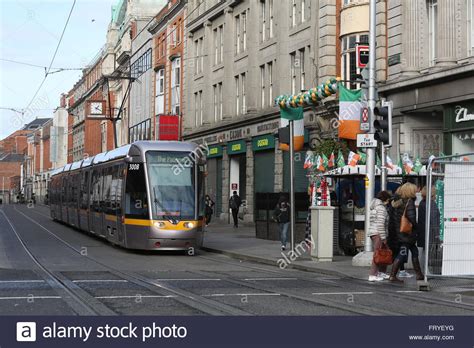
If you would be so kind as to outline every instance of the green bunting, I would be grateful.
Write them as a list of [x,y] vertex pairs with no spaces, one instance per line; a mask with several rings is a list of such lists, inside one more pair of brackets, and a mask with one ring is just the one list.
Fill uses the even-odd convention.
[[343,155],[341,150],[339,150],[337,160],[337,166],[338,168],[342,168],[346,165],[345,162]]
[[400,153],[398,164],[397,163],[398,167],[400,167],[402,170],[402,176],[405,176],[406,175],[405,166],[404,168],[402,157]]
[[413,171],[418,174],[419,174],[423,166],[423,165],[420,160],[421,159],[417,158],[414,164]]
[[359,151],[357,151],[357,153],[360,157],[358,164],[363,165],[365,165],[367,160],[367,157],[366,153]]

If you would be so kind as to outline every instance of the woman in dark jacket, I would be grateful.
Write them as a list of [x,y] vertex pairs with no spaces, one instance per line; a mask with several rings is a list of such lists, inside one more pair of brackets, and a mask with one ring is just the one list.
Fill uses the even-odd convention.
[[[427,191],[426,186],[421,190],[422,199],[419,205],[418,210],[417,237],[417,247],[425,249],[426,220]],[[430,239],[436,239],[439,235],[440,215],[439,210],[435,201],[436,192],[433,186],[431,192],[430,215]]]
[[[403,282],[397,276],[400,266],[408,261],[408,253],[412,252],[412,260],[416,275],[417,281],[424,278],[419,261],[418,254],[418,250],[416,246],[417,237],[416,228],[417,227],[415,203],[417,187],[411,183],[406,183],[397,190],[397,194],[390,204],[389,217],[389,245],[392,247],[398,247],[398,252],[393,264],[390,279],[392,281]],[[411,233],[404,233],[400,231],[401,227],[401,221],[404,211],[406,218],[412,223],[413,228]]]

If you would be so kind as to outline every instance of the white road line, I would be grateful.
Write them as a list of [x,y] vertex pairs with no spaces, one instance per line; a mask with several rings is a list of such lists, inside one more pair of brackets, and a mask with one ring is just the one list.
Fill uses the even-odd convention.
[[174,298],[178,296],[174,295],[118,295],[116,296],[98,296],[94,298],[99,299],[124,299],[131,298],[135,299],[140,298]]
[[161,279],[155,279],[155,281],[221,281],[221,279],[213,278],[198,278],[180,279],[175,279],[169,278],[167,279],[163,278]]
[[32,300],[41,299],[61,299],[61,296],[14,296],[12,297],[0,297],[0,300],[27,300],[34,299]]
[[400,293],[417,293],[421,291],[413,290],[399,290],[395,292]]
[[94,280],[95,279],[90,279],[88,280],[74,280],[71,282],[76,283],[93,283],[98,282],[96,283],[105,282],[128,282],[128,280],[120,279],[101,280],[100,279]]
[[235,294],[214,294],[202,295],[202,297],[216,297],[235,296],[281,296],[281,294],[275,293],[237,293]]
[[43,280],[0,280],[0,284],[5,283],[42,283],[45,281]]
[[328,293],[313,293],[313,295],[366,295],[373,294],[373,292],[332,292]]
[[259,281],[276,280],[296,280],[299,278],[280,278],[277,277],[273,278],[247,278],[242,280],[249,281]]

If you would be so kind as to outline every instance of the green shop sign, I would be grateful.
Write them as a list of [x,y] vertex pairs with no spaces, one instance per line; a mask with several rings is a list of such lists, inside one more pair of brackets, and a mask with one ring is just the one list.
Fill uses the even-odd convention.
[[272,149],[275,147],[275,139],[273,135],[262,135],[264,136],[259,136],[252,139],[252,147],[253,151],[258,151]]
[[239,141],[229,142],[227,145],[227,151],[228,155],[232,155],[244,153],[246,152],[246,144],[245,140],[237,140]]
[[207,158],[211,158],[222,157],[223,152],[222,145],[210,145],[209,148],[207,156]]

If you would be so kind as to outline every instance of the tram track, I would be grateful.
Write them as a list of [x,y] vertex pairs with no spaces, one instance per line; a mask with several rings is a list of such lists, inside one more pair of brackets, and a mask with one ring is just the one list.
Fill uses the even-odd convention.
[[[346,304],[337,299],[325,298],[310,298],[293,294],[287,291],[281,291],[275,292],[270,286],[262,285],[257,285],[253,282],[235,279],[226,276],[219,279],[234,285],[248,288],[262,292],[262,294],[283,296],[293,300],[304,301],[311,304],[341,310],[356,315],[405,315],[399,311],[375,309],[371,306],[355,305],[352,303],[350,307]],[[209,303],[209,297],[215,296],[200,296],[182,289],[172,287],[166,282],[161,282],[149,279],[138,274],[125,272],[111,268],[110,266],[93,258],[87,257],[91,260],[99,264],[110,271],[117,276],[138,285],[156,287],[169,291],[171,295],[177,298],[186,298],[194,301],[198,298],[202,304],[217,306],[222,311],[222,304]],[[385,287],[383,289],[383,295],[386,296],[388,301],[416,301],[432,305],[441,305],[458,308],[464,310],[472,310],[473,306],[468,306],[442,299],[429,297],[425,295],[413,297],[412,294],[408,294],[397,293]],[[255,266],[245,265],[240,262],[218,259],[208,256],[198,255],[193,257],[195,257],[221,264],[223,263],[249,270],[263,272],[267,274],[282,276],[281,271]],[[349,288],[357,286],[359,290],[351,292],[355,295],[362,293],[371,293],[381,289],[371,284],[365,284],[364,281],[352,278],[348,279],[340,278],[337,285]],[[318,286],[331,285],[332,281],[314,278],[298,276],[298,279],[312,283]],[[238,315],[249,315],[250,313],[241,310],[234,307],[225,305],[223,314]],[[77,249],[31,218],[17,210],[17,212],[24,215],[33,222],[53,235],[78,253]],[[209,276],[203,272],[194,271],[190,272],[200,276]],[[31,211],[33,212],[49,219],[47,215],[37,211]],[[350,291],[344,293],[351,295]],[[216,315],[216,313],[207,313],[209,314]]]

